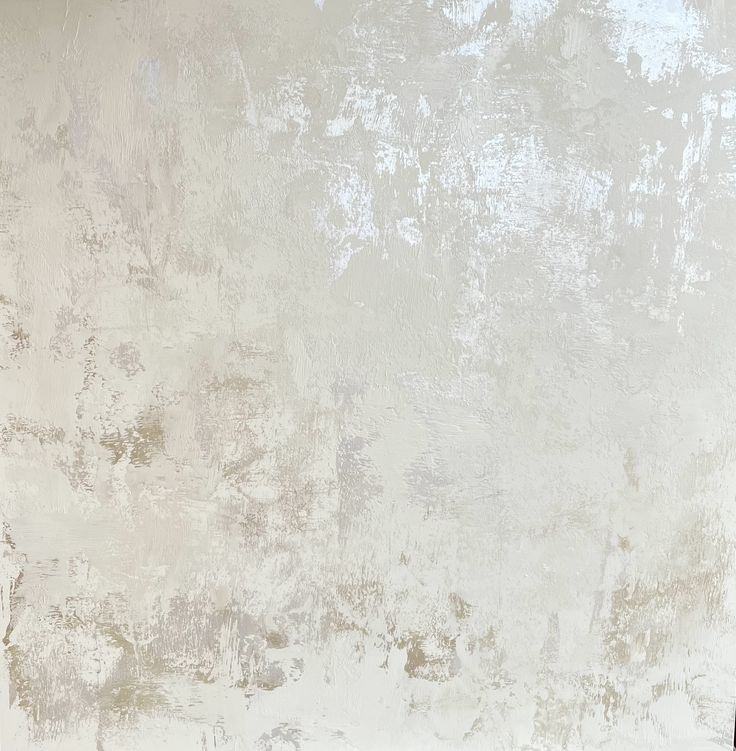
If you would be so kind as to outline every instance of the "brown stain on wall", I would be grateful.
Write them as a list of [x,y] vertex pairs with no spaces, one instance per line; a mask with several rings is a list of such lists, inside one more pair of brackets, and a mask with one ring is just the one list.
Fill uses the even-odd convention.
[[104,435],[100,441],[100,445],[111,453],[113,464],[126,457],[134,467],[150,465],[154,456],[163,451],[165,444],[165,439],[162,418],[162,414],[157,409],[149,409],[139,414],[133,426]]

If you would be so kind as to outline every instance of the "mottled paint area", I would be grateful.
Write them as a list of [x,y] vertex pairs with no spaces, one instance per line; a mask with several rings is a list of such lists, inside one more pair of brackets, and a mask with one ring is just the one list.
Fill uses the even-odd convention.
[[736,689],[736,234],[736,3],[717,0],[1,0],[0,16],[0,751],[714,751],[731,747]]

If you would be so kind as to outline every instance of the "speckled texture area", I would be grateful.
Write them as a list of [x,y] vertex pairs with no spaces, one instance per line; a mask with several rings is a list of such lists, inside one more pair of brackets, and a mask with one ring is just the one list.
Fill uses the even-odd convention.
[[736,4],[721,0],[4,0],[0,1],[0,747],[4,751],[439,751],[730,750],[736,689]]

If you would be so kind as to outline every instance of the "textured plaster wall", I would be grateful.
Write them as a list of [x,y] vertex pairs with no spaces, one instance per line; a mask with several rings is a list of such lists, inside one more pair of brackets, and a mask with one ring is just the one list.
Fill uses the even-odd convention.
[[0,0],[0,748],[4,751],[174,751],[710,750],[730,748],[736,686],[736,4],[726,0]]

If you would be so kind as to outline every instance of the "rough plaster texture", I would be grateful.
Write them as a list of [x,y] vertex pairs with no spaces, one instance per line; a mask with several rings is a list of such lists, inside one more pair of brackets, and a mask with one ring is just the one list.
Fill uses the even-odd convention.
[[736,4],[722,0],[0,0],[0,545],[0,748],[4,751],[533,750],[698,751],[730,748],[736,680],[736,503]]

